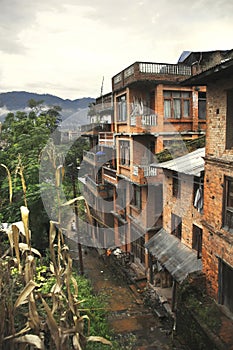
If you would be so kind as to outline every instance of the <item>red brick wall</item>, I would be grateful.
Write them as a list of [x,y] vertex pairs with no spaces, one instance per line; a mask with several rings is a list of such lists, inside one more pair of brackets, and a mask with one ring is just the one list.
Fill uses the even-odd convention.
[[206,137],[207,140],[206,145],[206,155],[212,156],[216,158],[221,158],[225,151],[225,143],[226,121],[226,90],[232,88],[233,88],[233,84],[230,80],[226,82],[219,80],[217,84],[208,85],[207,97],[208,101],[207,106],[207,121],[208,125]]
[[207,161],[205,167],[205,179],[204,202],[204,219],[203,246],[203,271],[206,275],[207,279],[207,286],[209,294],[213,296],[216,300],[218,293],[218,257],[219,257],[232,267],[233,265],[233,234],[227,231],[222,228],[223,199],[224,189],[224,176],[233,176],[233,167],[225,167],[221,164]]
[[188,175],[180,174],[179,178],[181,182],[181,194],[180,198],[173,197],[172,190],[172,171],[165,171],[163,193],[163,226],[170,234],[171,230],[171,215],[172,213],[182,218],[182,236],[181,241],[190,248],[192,248],[192,238],[193,224],[194,224],[202,229],[201,219],[202,221],[202,216],[193,205],[193,177]]
[[224,185],[224,176],[229,176],[233,177],[233,165],[224,161],[233,162],[233,150],[225,150],[226,118],[226,90],[233,87],[231,79],[225,81],[219,80],[208,86],[208,92],[207,96],[208,100],[207,130],[206,141],[206,155],[207,159],[205,167],[204,214],[203,249],[203,270],[206,275],[207,281],[207,289],[210,295],[217,300],[218,296],[218,258],[222,259],[228,264],[233,266],[233,235],[222,228],[223,203]]

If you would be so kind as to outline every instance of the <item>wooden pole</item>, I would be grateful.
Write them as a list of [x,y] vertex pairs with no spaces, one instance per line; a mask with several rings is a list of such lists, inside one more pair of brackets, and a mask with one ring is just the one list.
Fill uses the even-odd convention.
[[[82,247],[80,241],[79,224],[78,219],[79,221],[78,210],[78,203],[76,200],[74,209],[75,213],[75,220],[77,235],[78,252],[79,260],[80,274],[83,275],[84,273],[83,260],[82,251]],[[72,166],[72,177],[73,195],[75,199],[77,196],[77,194],[75,180],[73,168]]]

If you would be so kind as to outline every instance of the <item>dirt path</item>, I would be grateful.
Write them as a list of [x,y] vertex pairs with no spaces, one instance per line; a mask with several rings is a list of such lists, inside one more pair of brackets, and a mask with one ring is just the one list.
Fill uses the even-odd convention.
[[114,331],[118,340],[122,345],[124,349],[143,350],[166,350],[175,349],[171,344],[171,336],[169,336],[158,318],[154,317],[150,310],[144,306],[141,296],[132,286],[130,287],[122,278],[121,274],[117,274],[116,270],[112,269],[110,264],[104,262],[95,250],[89,251],[87,249],[87,254],[84,254],[84,269],[85,273],[91,281],[94,289],[96,293],[107,295],[109,304],[110,311],[108,319],[110,326]]

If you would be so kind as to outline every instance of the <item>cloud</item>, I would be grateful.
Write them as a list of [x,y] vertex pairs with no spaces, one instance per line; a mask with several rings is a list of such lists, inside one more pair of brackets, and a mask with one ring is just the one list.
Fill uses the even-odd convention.
[[230,49],[233,24],[233,3],[229,1],[195,0],[177,0],[177,2],[152,0],[127,1],[85,0],[43,0],[33,2],[26,0],[1,0],[0,25],[0,32],[1,68],[2,72],[1,89],[16,90],[25,90],[32,89],[39,92],[47,92],[65,97],[76,98],[82,96],[95,96],[99,94],[102,77],[105,76],[104,93],[111,90],[111,77],[124,68],[137,60],[156,62],[168,62],[175,63],[183,50],[202,51],[218,49]]
[[36,19],[38,11],[49,10],[53,11],[58,10],[62,8],[62,6],[58,4],[53,0],[47,0],[49,1],[42,0],[39,2],[33,2],[29,0],[1,0],[0,23],[0,50],[7,53],[14,54],[18,53],[23,54],[27,49],[24,44],[20,39],[20,34],[23,30],[33,28],[36,23]]

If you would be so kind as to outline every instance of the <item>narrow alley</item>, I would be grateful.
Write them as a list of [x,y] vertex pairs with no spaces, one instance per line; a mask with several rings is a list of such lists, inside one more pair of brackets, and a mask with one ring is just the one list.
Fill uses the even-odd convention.
[[128,284],[112,265],[110,261],[105,262],[103,258],[98,254],[96,250],[90,250],[86,249],[84,256],[84,265],[85,275],[91,280],[94,290],[97,294],[103,294],[107,296],[110,313],[109,311],[108,321],[111,329],[113,329],[116,338],[124,349],[145,350],[153,350],[187,349],[180,346],[174,345],[172,341],[171,333],[168,326],[165,321],[160,320],[152,314],[152,310],[144,306],[142,295],[133,285]]

